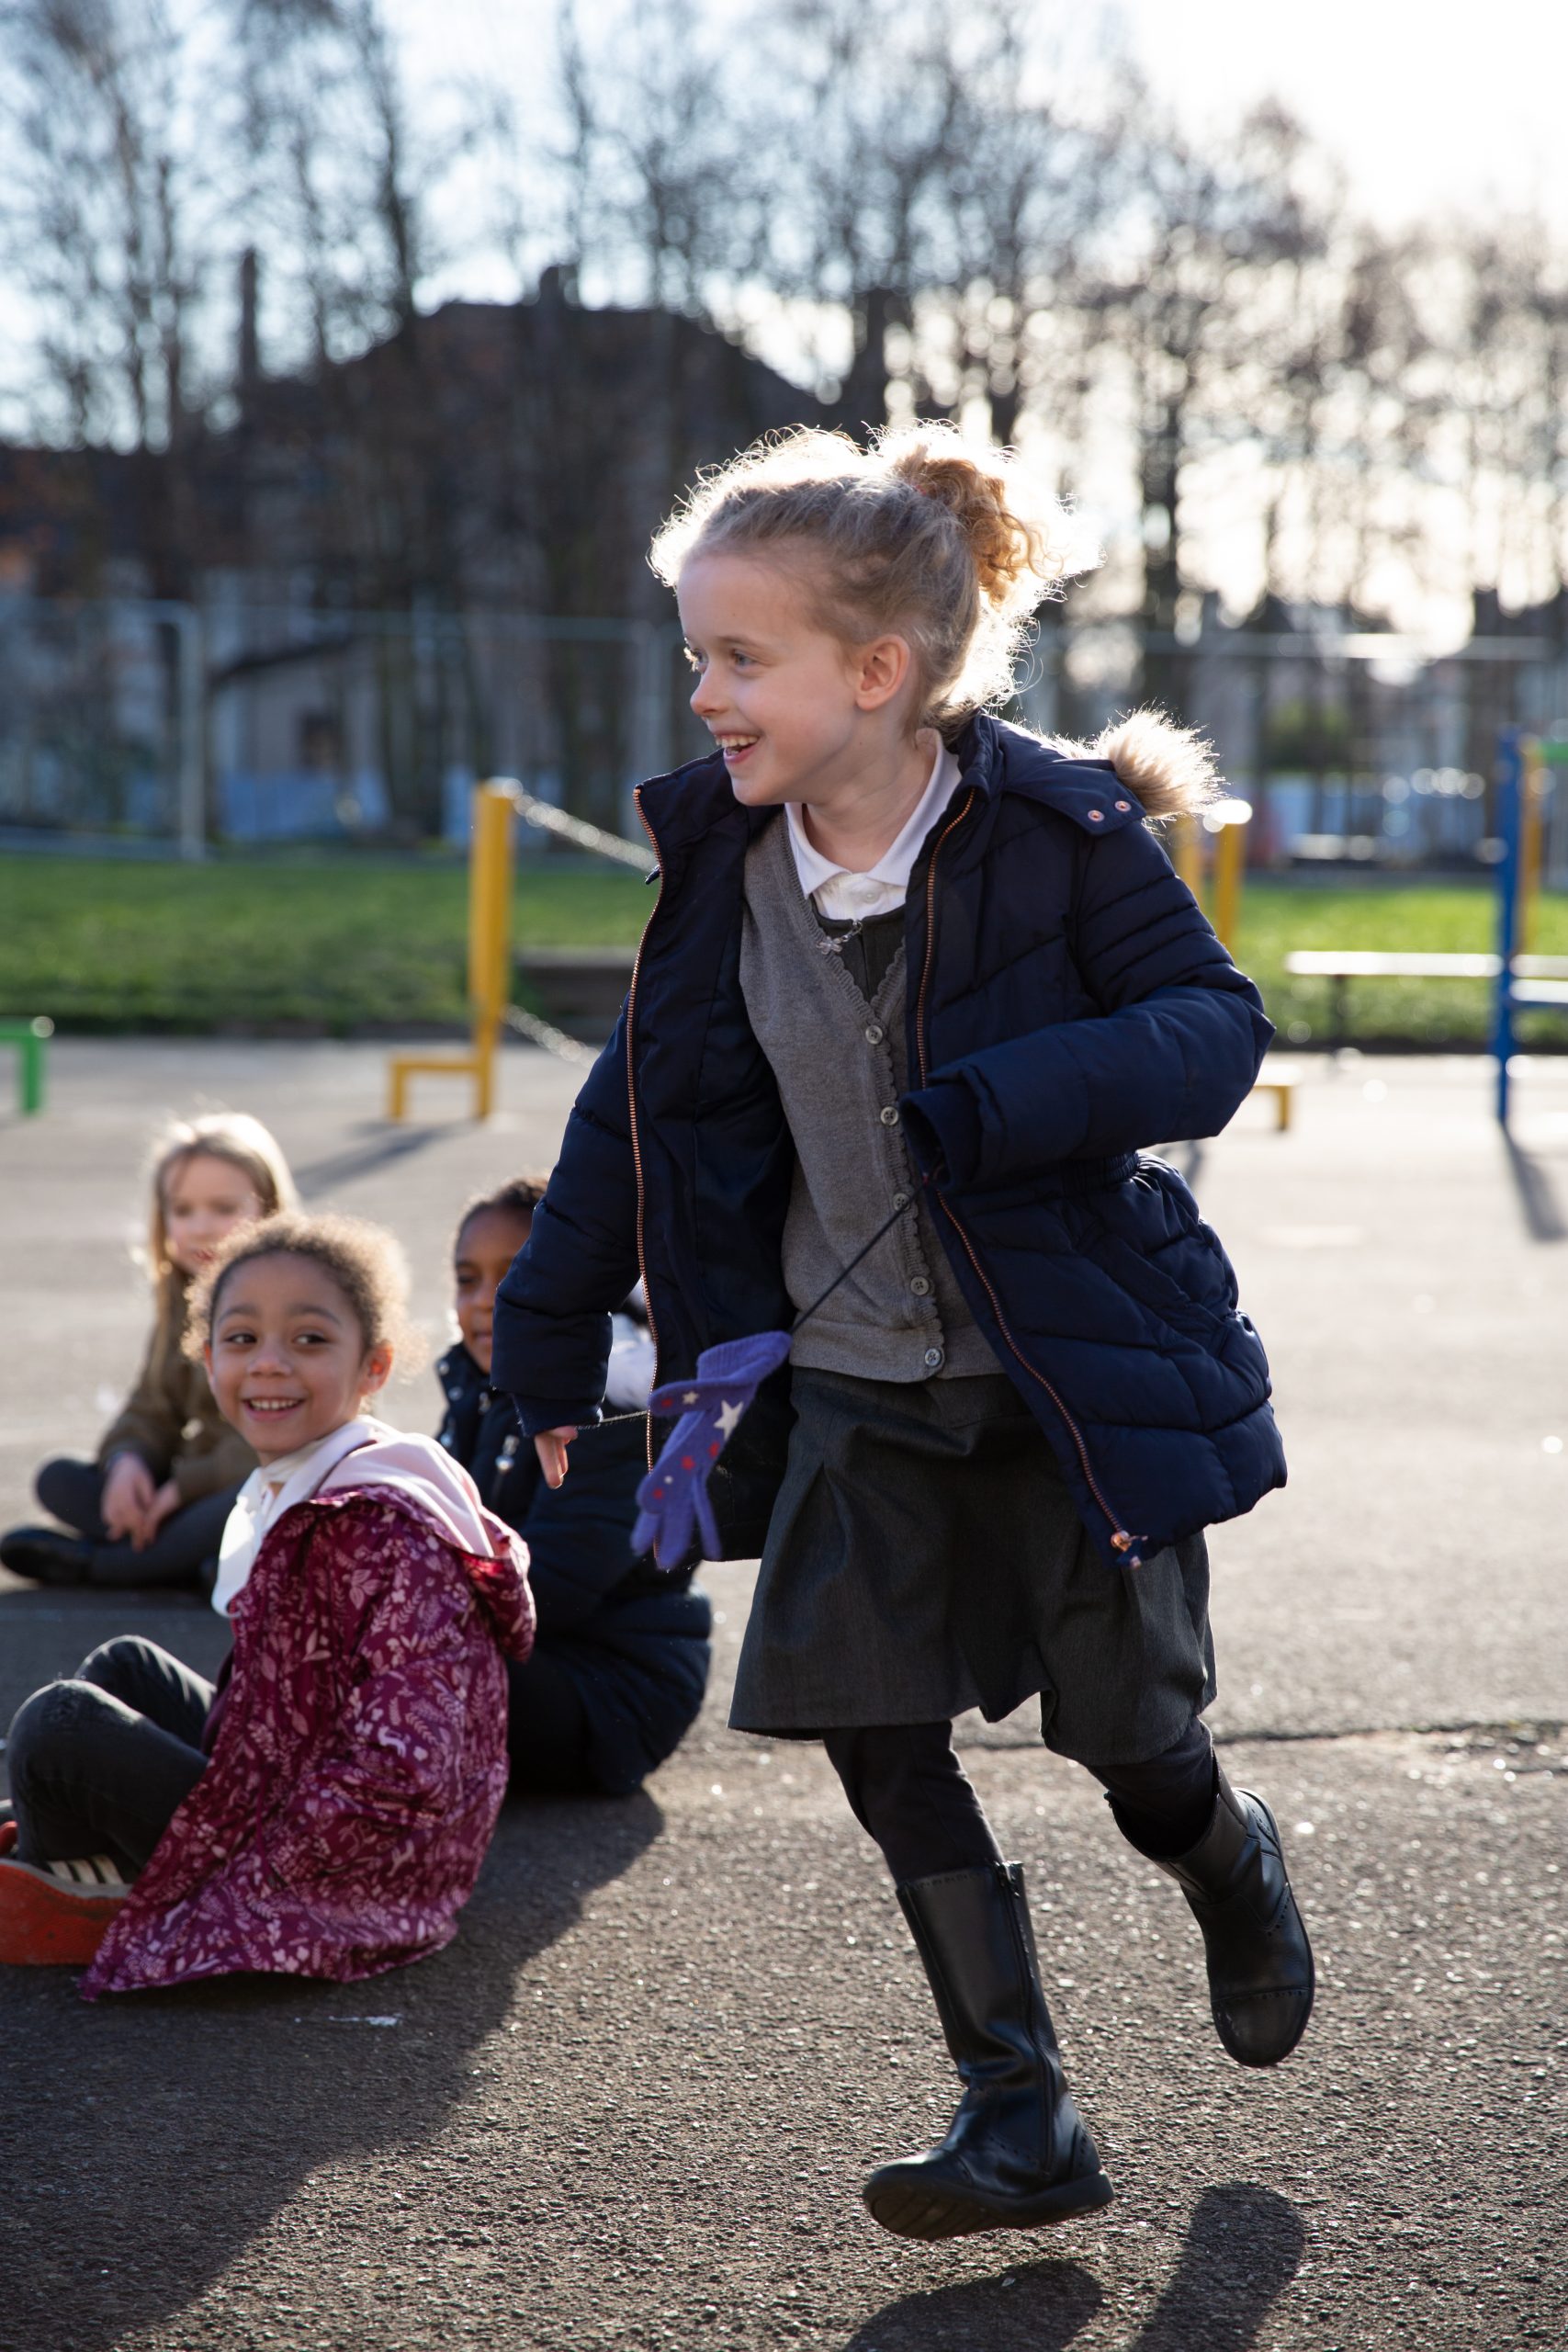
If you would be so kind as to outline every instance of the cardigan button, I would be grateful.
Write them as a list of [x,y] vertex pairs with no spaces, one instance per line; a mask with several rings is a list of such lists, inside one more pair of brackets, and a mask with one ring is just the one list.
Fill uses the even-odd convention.
[[944,1352],[941,1348],[933,1347],[926,1351],[924,1356],[924,1363],[929,1370],[934,1371],[940,1368],[944,1360]]
[[867,1042],[874,1046],[882,1044],[885,1035],[885,1029],[879,1024],[874,1023],[866,1026],[863,1034]]
[[918,1275],[911,1279],[909,1285],[912,1295],[922,1298],[928,1295],[931,1286],[928,1278]]
[[896,1126],[899,1122],[899,1113],[897,1105],[886,1105],[880,1111],[879,1117],[882,1124],[889,1127]]
[[908,1205],[910,1196],[907,1192],[900,1191],[894,1193],[893,1201],[895,1210],[901,1210]]

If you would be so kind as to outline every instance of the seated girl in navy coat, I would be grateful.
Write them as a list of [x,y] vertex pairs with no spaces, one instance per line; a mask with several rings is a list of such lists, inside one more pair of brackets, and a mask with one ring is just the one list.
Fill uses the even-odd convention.
[[676,1747],[701,1707],[709,1666],[710,1603],[686,1573],[671,1577],[631,1557],[628,1538],[637,1513],[636,1488],[646,1468],[646,1405],[654,1366],[645,1321],[634,1313],[618,1314],[605,1395],[616,1417],[589,1433],[576,1453],[570,1487],[550,1488],[531,1443],[521,1443],[513,1405],[490,1386],[492,1313],[496,1286],[526,1239],[545,1182],[523,1178],[471,1203],[463,1214],[454,1245],[455,1307],[461,1337],[436,1366],[447,1405],[438,1441],[471,1475],[487,1507],[525,1537],[538,1623],[531,1657],[509,1663],[511,1790],[538,1792],[626,1794]]
[[783,435],[707,480],[653,549],[677,596],[714,753],[638,792],[662,879],[617,1034],[585,1082],[529,1243],[496,1296],[494,1385],[513,1396],[552,1482],[572,1471],[600,1414],[614,1307],[641,1272],[664,1382],[684,1383],[716,1345],[788,1328],[792,1354],[739,1422],[728,1399],[711,1492],[728,1554],[762,1553],[730,1719],[741,1730],[819,1738],[895,1878],[964,2093],[942,2145],[879,2167],[864,2195],[885,2227],[919,2239],[1055,2222],[1106,2204],[1112,2193],[1069,2092],[1042,1990],[1021,1870],[1004,1860],[950,1743],[952,1717],[976,1704],[993,1721],[1038,1695],[1044,1740],[1102,1782],[1123,1836],[1179,1885],[1203,1932],[1213,2024],[1237,2061],[1271,2065],[1295,2047],[1313,2003],[1313,1964],[1268,1805],[1219,1771],[1201,1713],[1214,1694],[1204,1527],[1245,1511],[1284,1476],[1264,1356],[1221,1246],[1178,1173],[1144,1148],[1218,1132],[1252,1086],[1271,1027],[1146,823],[1200,805],[1215,785],[1204,747],[1147,713],[1085,749],[1051,745],[986,713],[1008,694],[1018,631],[1064,574],[1059,515],[1007,457],[925,426],[860,447],[839,435]]

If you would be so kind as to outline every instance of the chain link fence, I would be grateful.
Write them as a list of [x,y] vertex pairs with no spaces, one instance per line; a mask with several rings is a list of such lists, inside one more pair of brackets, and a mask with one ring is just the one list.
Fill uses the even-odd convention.
[[[515,775],[536,797],[615,836],[635,831],[628,798],[634,782],[702,752],[708,741],[685,707],[690,684],[674,625],[502,613],[368,613],[216,600],[204,608],[130,599],[60,603],[0,597],[0,840],[202,855],[209,847],[333,842],[392,846],[466,839],[470,785],[488,774]],[[1020,689],[1016,714],[1045,733],[1091,737],[1115,711],[1152,699],[1213,737],[1233,789],[1253,804],[1249,862],[1280,870],[1474,870],[1491,856],[1494,745],[1505,721],[1548,733],[1568,723],[1568,660],[1544,639],[1483,638],[1437,657],[1408,639],[1319,625],[1263,634],[1207,624],[1190,641],[1146,636],[1131,624],[1055,615],[1037,639]],[[1568,887],[1568,791],[1557,790],[1548,812],[1544,865],[1548,883]]]

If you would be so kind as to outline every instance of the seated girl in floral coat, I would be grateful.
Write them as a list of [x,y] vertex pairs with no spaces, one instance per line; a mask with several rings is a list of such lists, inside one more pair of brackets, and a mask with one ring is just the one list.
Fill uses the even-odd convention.
[[232,1618],[235,1648],[215,1688],[145,1640],[116,1639],[23,1704],[9,1732],[12,1819],[0,1825],[0,1961],[91,1962],[85,1996],[250,1970],[355,1980],[422,1956],[449,1942],[490,1839],[506,1781],[507,1657],[525,1657],[534,1633],[525,1546],[480,1501],[468,1476],[428,1439],[395,1433],[364,1409],[388,1378],[401,1317],[402,1264],[392,1237],[355,1220],[281,1215],[234,1237],[211,1269],[192,1315],[220,1408],[260,1460],[226,1527],[214,1604]]

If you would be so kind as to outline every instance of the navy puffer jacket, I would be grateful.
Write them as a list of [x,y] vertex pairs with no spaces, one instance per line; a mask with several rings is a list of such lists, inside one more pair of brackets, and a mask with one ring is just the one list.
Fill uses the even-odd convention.
[[[1144,721],[1138,771],[1128,781],[1108,759],[1066,756],[1021,730],[982,716],[956,745],[963,781],[920,851],[906,901],[910,1091],[901,1105],[913,1149],[936,1194],[934,1219],[975,1317],[1055,1449],[1088,1527],[1111,1562],[1132,1566],[1170,1542],[1245,1511],[1285,1476],[1262,1344],[1237,1303],[1233,1269],[1181,1178],[1144,1147],[1218,1133],[1251,1088],[1271,1031],[1256,989],[1235,968],[1145,821],[1139,792],[1158,799],[1158,731]],[[515,1398],[525,1432],[596,1419],[609,1346],[609,1314],[642,1272],[664,1381],[689,1374],[703,1348],[792,1320],[780,1257],[795,1156],[772,1072],[748,1023],[739,982],[743,859],[757,831],[783,814],[740,807],[716,755],[640,787],[639,806],[660,862],[661,887],[617,1031],[583,1085],[546,1200],[496,1301],[493,1380]],[[786,1369],[764,1391],[725,1451],[713,1487],[728,1557],[761,1550],[789,1425]]]

